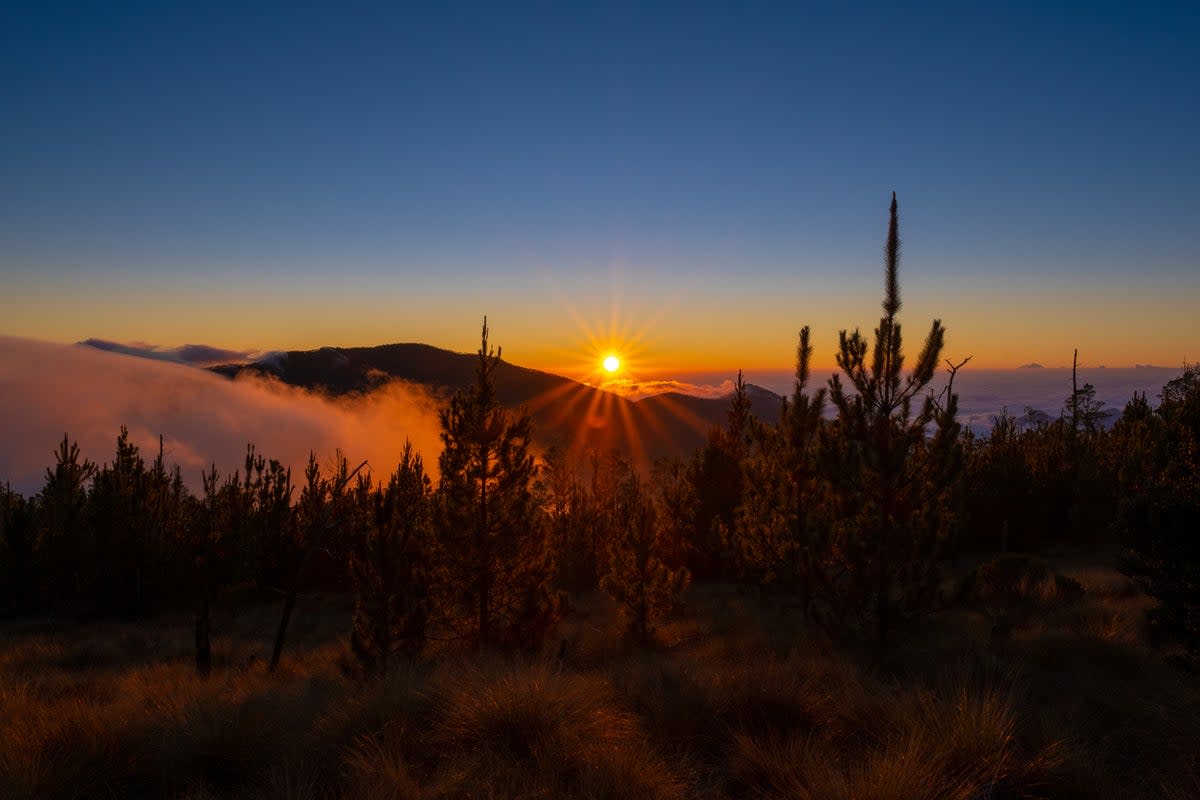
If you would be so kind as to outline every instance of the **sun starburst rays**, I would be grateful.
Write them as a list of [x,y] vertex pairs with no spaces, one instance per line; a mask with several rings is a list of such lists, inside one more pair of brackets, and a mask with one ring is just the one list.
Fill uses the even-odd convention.
[[528,406],[555,434],[552,441],[565,449],[568,459],[577,465],[586,463],[589,454],[603,454],[616,450],[646,469],[656,459],[665,455],[678,455],[693,446],[696,433],[703,434],[709,425],[684,402],[660,396],[649,402],[639,399],[646,384],[658,383],[670,370],[670,365],[657,363],[650,354],[655,349],[654,324],[662,318],[668,304],[660,305],[646,313],[628,314],[622,307],[619,293],[614,293],[612,305],[602,317],[582,313],[575,304],[563,297],[561,305],[576,329],[568,344],[560,349],[560,371],[575,378],[578,383],[557,387],[533,399]]

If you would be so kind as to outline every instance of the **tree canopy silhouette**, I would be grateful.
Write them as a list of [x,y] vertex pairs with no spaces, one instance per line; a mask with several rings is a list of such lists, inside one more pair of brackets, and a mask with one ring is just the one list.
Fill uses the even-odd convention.
[[440,413],[444,449],[439,459],[439,494],[436,511],[438,579],[458,594],[473,621],[471,635],[480,647],[535,644],[559,618],[563,601],[550,584],[555,570],[554,551],[535,496],[536,466],[531,448],[531,422],[528,414],[511,414],[496,400],[495,375],[501,354],[489,347],[486,317],[483,324],[474,385],[457,393]]

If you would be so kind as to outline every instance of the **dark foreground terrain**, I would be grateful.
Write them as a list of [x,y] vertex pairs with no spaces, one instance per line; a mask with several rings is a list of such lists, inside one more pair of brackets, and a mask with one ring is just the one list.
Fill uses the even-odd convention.
[[277,609],[267,604],[239,614],[217,612],[213,675],[202,680],[192,665],[190,620],[182,617],[134,626],[108,624],[74,628],[29,622],[6,624],[0,640],[0,796],[7,798],[143,797],[336,798],[897,798],[1192,798],[1200,796],[1200,687],[1144,642],[1143,612],[1150,602],[1113,568],[1077,559],[1049,560],[1057,579],[1028,571],[1008,586],[976,586],[952,607],[903,632],[883,653],[796,629],[785,603],[767,604],[727,586],[695,586],[680,614],[660,625],[654,646],[638,650],[624,643],[620,618],[601,594],[579,598],[561,633],[568,645],[519,657],[479,656],[448,645],[377,680],[359,680],[348,655],[349,606],[340,598],[309,596],[296,611],[294,646],[275,675],[264,669]]

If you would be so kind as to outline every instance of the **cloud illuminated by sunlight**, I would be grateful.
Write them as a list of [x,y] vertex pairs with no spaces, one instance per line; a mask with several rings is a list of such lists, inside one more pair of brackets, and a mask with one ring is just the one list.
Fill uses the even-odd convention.
[[608,436],[622,441],[634,463],[647,463],[648,447],[682,429],[703,433],[708,425],[682,404],[667,401],[645,413],[634,413],[633,401],[674,391],[708,397],[727,393],[724,386],[705,386],[660,379],[675,370],[675,365],[657,362],[655,353],[663,351],[655,327],[661,323],[675,298],[657,295],[649,308],[624,296],[622,265],[613,264],[608,309],[596,308],[595,293],[587,295],[583,309],[575,301],[576,296],[556,291],[557,305],[565,311],[572,325],[560,347],[548,349],[545,362],[548,370],[571,378],[587,387],[604,390],[573,392],[566,388],[534,399],[529,408],[559,407],[559,414],[585,419],[566,446],[568,459],[581,459]]
[[635,401],[648,397],[669,393],[675,393],[711,399],[717,399],[729,396],[734,390],[733,380],[726,380],[719,384],[699,384],[676,380],[651,380],[637,381],[627,378],[618,377],[605,379],[596,386],[600,389],[623,396],[627,399]]
[[40,487],[45,468],[53,463],[52,450],[65,434],[79,443],[84,456],[95,461],[108,460],[121,426],[128,426],[132,442],[150,453],[157,449],[159,434],[164,435],[168,462],[180,465],[186,483],[197,489],[201,472],[213,463],[225,474],[241,465],[247,443],[253,442],[263,456],[279,459],[299,475],[311,450],[325,464],[339,448],[352,460],[368,459],[372,474],[382,478],[393,468],[406,439],[424,455],[426,470],[436,470],[436,455],[440,451],[438,401],[424,387],[393,381],[368,394],[332,397],[254,376],[230,380],[200,369],[159,359],[139,358],[86,346],[68,346],[0,335],[0,481],[11,481],[15,489],[29,494]]

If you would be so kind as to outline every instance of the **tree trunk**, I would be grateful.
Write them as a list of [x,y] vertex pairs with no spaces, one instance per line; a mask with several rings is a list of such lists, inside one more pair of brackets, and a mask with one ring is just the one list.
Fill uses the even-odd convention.
[[282,614],[275,638],[272,655],[269,666],[269,671],[274,672],[280,660],[285,642],[287,630],[297,597],[297,589],[293,587],[287,594]]
[[487,497],[487,484],[489,468],[489,447],[485,441],[481,444],[480,461],[480,513],[478,539],[480,562],[478,613],[479,650],[487,648],[490,643],[490,610],[489,606],[490,584],[490,550],[488,540],[488,529],[489,525]]
[[194,632],[195,640],[195,661],[198,674],[205,678],[211,673],[210,613],[210,600],[205,596],[196,617]]

